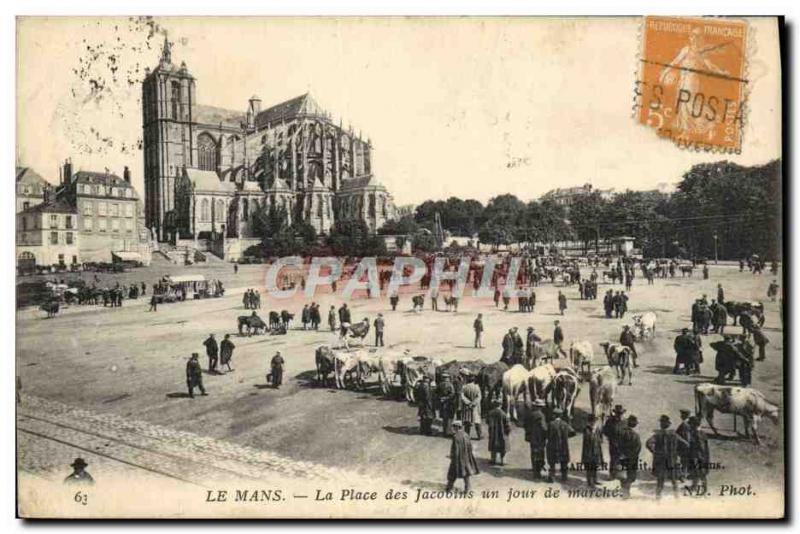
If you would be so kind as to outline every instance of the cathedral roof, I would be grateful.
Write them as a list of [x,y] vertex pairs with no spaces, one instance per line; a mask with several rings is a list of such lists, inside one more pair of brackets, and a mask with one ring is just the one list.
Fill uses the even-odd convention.
[[245,119],[244,113],[234,110],[230,110],[213,106],[195,104],[193,107],[193,116],[194,122],[199,123],[213,125],[224,124],[222,125],[238,128],[240,128]]
[[261,192],[261,188],[258,182],[246,180],[242,184],[242,190],[244,191]]
[[59,197],[54,200],[31,207],[23,211],[22,213],[78,213],[75,204],[64,198]]
[[220,181],[217,172],[190,168],[185,168],[185,175],[192,183],[196,191],[228,192],[232,192],[236,190],[236,183]]
[[288,185],[283,179],[278,178],[273,181],[272,185],[267,188],[266,191],[281,191],[292,192]]
[[256,117],[256,126],[260,127],[266,125],[290,119],[300,115],[326,115],[322,109],[309,93],[304,94],[296,97],[273,106],[259,113]]
[[345,191],[352,191],[362,189],[378,189],[385,190],[386,188],[371,175],[359,177],[343,179],[341,182],[341,186],[340,190]]

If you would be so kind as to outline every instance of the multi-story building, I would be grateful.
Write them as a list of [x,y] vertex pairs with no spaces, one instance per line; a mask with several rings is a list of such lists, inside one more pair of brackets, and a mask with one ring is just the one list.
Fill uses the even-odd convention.
[[42,203],[44,200],[45,190],[52,185],[32,169],[28,167],[16,167],[16,213],[17,213]]
[[161,61],[151,72],[148,68],[142,88],[146,226],[162,241],[175,241],[179,239],[245,239],[254,237],[253,220],[258,209],[279,205],[286,208],[290,219],[306,221],[320,234],[328,233],[336,220],[361,219],[374,231],[395,216],[392,197],[374,176],[372,164],[372,142],[334,122],[308,93],[262,110],[258,96],[250,98],[245,112],[197,104],[196,81],[185,64],[173,65],[169,43],[165,40]]
[[543,200],[551,201],[568,209],[578,198],[596,193],[599,194],[602,199],[607,200],[613,198],[615,194],[614,189],[610,189],[602,190],[593,188],[592,184],[586,183],[585,185],[565,188],[557,188],[549,191],[540,197]]
[[52,201],[48,199],[42,203],[24,210],[16,215],[16,236],[18,268],[29,272],[35,265],[46,266],[58,265],[64,267],[71,265],[77,265],[80,261],[78,222],[77,212],[74,205],[64,199],[56,199]]

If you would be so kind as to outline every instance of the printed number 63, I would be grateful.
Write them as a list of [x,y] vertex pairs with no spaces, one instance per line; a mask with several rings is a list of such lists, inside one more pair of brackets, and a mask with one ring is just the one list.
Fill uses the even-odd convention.
[[84,505],[84,506],[88,504],[88,495],[85,493],[78,491],[74,496],[74,500],[76,503]]

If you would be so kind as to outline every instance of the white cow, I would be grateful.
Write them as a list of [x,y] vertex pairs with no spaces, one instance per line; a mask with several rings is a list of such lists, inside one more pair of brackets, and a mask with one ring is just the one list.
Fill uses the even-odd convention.
[[626,373],[628,377],[629,385],[632,385],[632,361],[633,353],[630,348],[615,342],[604,342],[599,344],[604,349],[609,365],[615,369],[619,378],[619,383],[623,384]]
[[546,364],[540,365],[531,370],[528,377],[528,391],[531,397],[531,400],[546,399],[552,384],[557,374],[555,367],[550,363]]
[[573,341],[570,346],[570,350],[569,352],[571,365],[577,370],[579,379],[583,372],[589,373],[590,372],[594,357],[592,344],[588,341]]
[[634,326],[633,329],[634,334],[638,340],[648,340],[654,338],[656,329],[657,315],[653,312],[650,311],[639,314],[633,315]]
[[435,384],[435,379],[436,369],[444,363],[439,359],[435,359],[428,357],[419,356],[411,358],[405,358],[399,361],[401,367],[403,379],[405,383],[405,394],[408,402],[415,402],[415,389],[423,376],[430,376],[432,384]]
[[357,370],[361,359],[368,355],[367,351],[363,349],[349,351],[345,350],[334,349],[334,374],[336,381],[336,385],[337,389],[345,389],[345,378],[347,374]]
[[580,390],[580,380],[577,373],[571,368],[563,368],[557,372],[552,381],[552,385],[550,389],[550,404],[554,407],[560,408],[568,418],[572,419],[574,405]]
[[512,419],[516,419],[517,415],[516,404],[517,397],[522,393],[524,398],[528,399],[528,380],[530,373],[522,364],[516,364],[502,374],[502,391],[504,408]]
[[400,376],[402,371],[401,360],[406,358],[410,358],[410,351],[407,349],[401,352],[397,351],[388,351],[378,356],[378,376],[382,391],[385,396],[389,396],[391,392],[391,387],[396,376]]
[[724,413],[730,413],[734,415],[734,432],[736,432],[736,422],[737,416],[742,416],[745,422],[745,432],[747,437],[752,432],[756,444],[761,444],[757,433],[758,425],[762,416],[766,416],[775,424],[779,424],[779,407],[769,402],[761,392],[752,388],[719,385],[711,383],[702,383],[695,386],[696,413],[699,418],[704,417],[715,434],[719,434],[713,424],[713,415],[715,410]]
[[601,409],[601,421],[611,411],[616,393],[617,385],[617,379],[616,374],[612,368],[604,366],[593,371],[590,380],[590,391],[591,413],[596,416],[597,414],[597,406],[599,405]]

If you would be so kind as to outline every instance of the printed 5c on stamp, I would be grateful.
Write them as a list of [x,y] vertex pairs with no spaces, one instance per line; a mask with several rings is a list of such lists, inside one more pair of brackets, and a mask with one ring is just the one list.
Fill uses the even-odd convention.
[[637,121],[656,130],[659,136],[668,138],[683,147],[722,152],[740,152],[746,95],[746,61],[747,25],[745,21],[709,18],[660,17],[645,17],[642,36],[642,46],[636,90],[635,112]]

